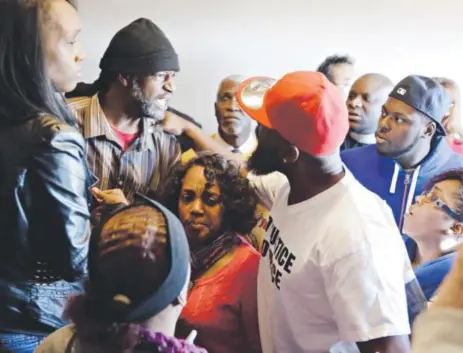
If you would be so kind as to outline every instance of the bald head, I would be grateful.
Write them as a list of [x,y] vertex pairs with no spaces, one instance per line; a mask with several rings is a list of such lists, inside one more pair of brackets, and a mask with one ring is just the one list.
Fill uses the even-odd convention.
[[249,135],[251,130],[251,120],[243,111],[239,105],[236,98],[236,93],[239,86],[247,77],[240,75],[231,75],[226,77],[220,82],[215,105],[215,109],[217,120],[219,127],[219,132],[224,139],[241,137],[246,140]]
[[376,131],[381,112],[382,107],[394,86],[392,81],[385,76],[377,73],[368,73],[358,78],[352,86],[346,103],[349,111],[349,116],[350,130],[359,134],[372,134]]
[[392,81],[387,77],[381,74],[377,73],[368,73],[359,77],[354,83],[355,84],[361,82],[359,83],[364,83],[368,84],[371,90],[385,90],[383,89],[389,90],[388,95],[392,89],[394,85]]
[[457,100],[459,100],[460,90],[458,85],[455,81],[448,78],[442,77],[433,78],[438,81],[446,90],[450,97],[451,102],[453,103]]

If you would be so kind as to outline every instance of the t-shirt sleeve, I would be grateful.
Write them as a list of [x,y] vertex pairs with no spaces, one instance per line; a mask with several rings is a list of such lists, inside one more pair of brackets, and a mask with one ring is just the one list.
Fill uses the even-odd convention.
[[[322,267],[322,274],[327,295],[338,327],[341,341],[364,342],[383,337],[406,335],[410,334],[410,327],[408,316],[404,274],[404,262],[400,260],[405,254],[405,249],[400,247],[400,242],[377,241],[370,239],[364,234],[357,234],[357,237],[346,234],[346,238],[355,239],[353,244],[340,244],[356,250],[347,252],[330,264]],[[385,237],[380,234],[369,234],[370,237]]]
[[287,183],[286,177],[282,174],[278,172],[274,172],[270,174],[266,175],[259,176],[251,172],[249,172],[247,176],[251,184],[254,188],[256,192],[260,202],[263,206],[269,210],[271,209],[277,193],[282,186]]

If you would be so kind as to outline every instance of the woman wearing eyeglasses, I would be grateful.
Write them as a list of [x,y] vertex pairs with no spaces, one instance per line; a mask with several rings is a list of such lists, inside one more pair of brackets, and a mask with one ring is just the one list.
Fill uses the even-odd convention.
[[416,198],[416,202],[411,206],[405,220],[404,232],[417,243],[417,250],[412,260],[417,278],[428,301],[431,301],[442,281],[449,271],[456,257],[455,251],[463,236],[463,168],[445,172],[435,177],[425,189],[424,193]]

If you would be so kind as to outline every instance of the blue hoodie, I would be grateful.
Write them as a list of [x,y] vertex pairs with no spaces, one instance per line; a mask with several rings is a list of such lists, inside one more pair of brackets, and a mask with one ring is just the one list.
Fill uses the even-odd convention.
[[434,260],[429,261],[425,263],[414,268],[415,274],[418,281],[423,291],[427,300],[430,301],[435,295],[437,290],[440,286],[443,280],[446,276],[452,267],[457,257],[457,252],[452,252],[452,253],[442,256]]
[[[463,167],[463,157],[452,151],[444,137],[437,137],[431,151],[414,171],[408,172],[404,171],[392,158],[383,156],[377,152],[376,145],[372,145],[344,151],[341,155],[345,164],[361,184],[384,199],[392,209],[396,221],[401,231],[403,226],[404,215],[417,196],[421,194],[425,186],[429,183],[430,179],[447,170]],[[431,299],[447,274],[455,258],[455,254],[450,254],[415,268],[415,274],[427,300]],[[417,245],[412,239],[404,235],[405,244],[411,260],[415,258]]]
[[[417,168],[410,172],[404,171],[399,164],[395,162],[392,158],[384,156],[378,153],[376,145],[370,145],[363,147],[344,151],[341,155],[345,164],[361,184],[384,199],[392,209],[396,221],[401,231],[403,227],[404,215],[414,201],[416,196],[421,194],[424,188],[431,178],[447,170],[459,168],[463,168],[463,157],[452,151],[445,138],[446,137],[436,137],[431,150],[427,157],[423,160]],[[403,236],[411,259],[413,259],[416,251],[416,244],[409,237]]]

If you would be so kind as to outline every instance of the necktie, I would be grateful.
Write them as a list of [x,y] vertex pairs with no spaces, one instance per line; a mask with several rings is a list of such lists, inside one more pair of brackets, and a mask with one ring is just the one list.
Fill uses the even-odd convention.
[[232,153],[241,153],[239,149],[238,148],[234,148],[233,150],[232,148]]

